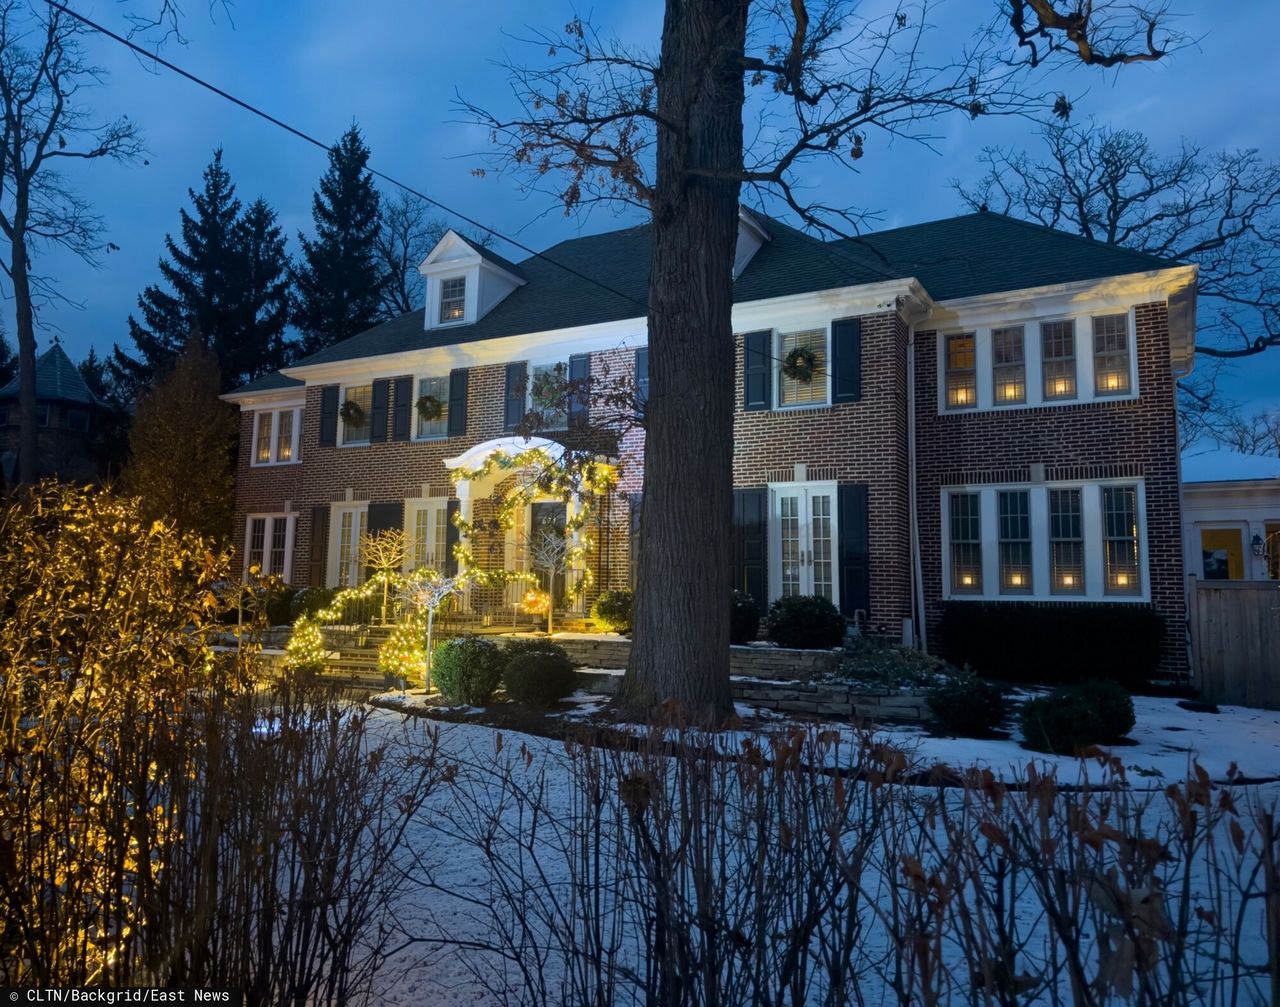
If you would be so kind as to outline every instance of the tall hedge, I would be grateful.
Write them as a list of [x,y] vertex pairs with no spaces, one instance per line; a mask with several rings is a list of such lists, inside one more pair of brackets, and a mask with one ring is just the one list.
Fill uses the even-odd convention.
[[940,656],[960,667],[967,665],[981,675],[1014,681],[1041,682],[1071,682],[1089,678],[1110,678],[1132,688],[1150,680],[1157,673],[1166,629],[1163,618],[1147,605],[1125,604],[1042,604],[999,602],[953,601],[946,604],[940,630]]

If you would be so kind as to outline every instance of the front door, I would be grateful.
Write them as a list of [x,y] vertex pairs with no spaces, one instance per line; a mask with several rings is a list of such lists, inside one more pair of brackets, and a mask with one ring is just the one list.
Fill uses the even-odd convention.
[[332,521],[336,540],[332,553],[336,558],[336,571],[335,584],[340,587],[354,586],[364,582],[364,571],[360,555],[360,540],[367,528],[367,505],[337,509],[336,520]]
[[818,595],[839,606],[835,561],[837,543],[836,490],[832,484],[795,484],[771,488],[770,544],[771,548],[771,598],[799,595]]

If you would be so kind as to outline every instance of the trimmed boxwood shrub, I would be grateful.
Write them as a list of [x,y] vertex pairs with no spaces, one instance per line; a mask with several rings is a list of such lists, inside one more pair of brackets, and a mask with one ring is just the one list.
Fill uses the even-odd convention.
[[603,591],[592,605],[591,618],[599,626],[607,632],[629,633],[631,628],[633,601],[633,594],[629,589]]
[[532,637],[507,638],[502,645],[502,657],[505,664],[509,665],[514,658],[528,654],[539,654],[550,655],[569,662],[569,658],[566,650],[548,638]]
[[945,733],[960,737],[982,738],[991,736],[1004,722],[1008,714],[1008,704],[1002,688],[973,674],[958,674],[951,677],[944,683],[929,689],[926,699],[934,722]]
[[1050,604],[953,601],[946,603],[939,633],[941,656],[958,667],[967,665],[985,677],[1038,683],[1076,681],[1085,673],[1095,677],[1113,679],[1133,689],[1157,674],[1165,630],[1164,619],[1148,606],[1124,604]]
[[759,607],[754,596],[746,592],[735,589],[732,593],[731,603],[730,644],[740,645],[748,643],[756,639],[759,633],[760,615]]
[[516,656],[507,664],[503,681],[508,698],[519,703],[544,707],[553,705],[576,690],[576,675],[568,660],[551,653],[541,652],[527,652]]
[[292,603],[297,592],[294,588],[285,587],[267,592],[265,603],[265,613],[270,626],[279,626],[288,625],[293,622]]
[[1021,723],[1025,742],[1029,748],[1063,755],[1073,754],[1079,748],[1115,741],[1131,730],[1135,722],[1132,701],[1127,692],[1114,682],[1096,680],[1056,689],[1048,696],[1034,699],[1023,705]]
[[486,705],[490,701],[502,678],[504,667],[504,660],[498,647],[490,641],[479,637],[461,637],[441,642],[434,650],[431,673],[432,679],[446,699],[452,702],[478,706]]
[[783,647],[806,649],[827,649],[839,646],[843,643],[846,631],[845,619],[830,601],[819,596],[791,596],[778,599],[770,608],[766,623],[766,632],[769,639]]

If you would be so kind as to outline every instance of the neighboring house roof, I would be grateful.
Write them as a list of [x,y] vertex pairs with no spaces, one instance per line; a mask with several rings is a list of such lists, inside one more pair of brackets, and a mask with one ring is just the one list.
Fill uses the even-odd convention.
[[1182,455],[1182,480],[1184,484],[1194,484],[1280,480],[1280,457],[1243,454],[1225,450],[1196,451]]
[[[932,298],[940,300],[1167,268],[1175,263],[986,211],[828,243],[781,222],[749,210],[751,219],[770,235],[735,282],[734,300],[739,303],[912,277],[918,278]],[[478,253],[527,281],[471,325],[424,329],[422,309],[414,310],[295,362],[301,367],[635,318],[645,315],[651,244],[648,225],[567,240],[515,265],[468,240]],[[237,389],[234,394],[260,389],[252,385]]]
[[982,211],[962,216],[883,231],[836,243],[845,253],[869,263],[889,263],[903,275],[915,276],[936,302],[987,294],[1164,269],[1179,263],[1140,252],[1075,235],[994,212]]
[[[97,407],[104,407],[103,403],[95,396],[85,383],[78,369],[59,344],[56,343],[37,358],[35,371],[37,400],[75,403]],[[16,375],[0,391],[0,400],[16,400],[19,396],[20,375]]]

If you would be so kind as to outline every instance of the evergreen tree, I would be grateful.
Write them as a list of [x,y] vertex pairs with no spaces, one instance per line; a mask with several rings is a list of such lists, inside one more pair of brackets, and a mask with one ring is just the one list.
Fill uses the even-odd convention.
[[89,437],[89,446],[103,476],[109,481],[119,473],[128,454],[129,402],[121,397],[119,389],[110,373],[107,360],[97,354],[95,349],[91,347],[87,356],[78,366],[79,372],[89,390],[108,407],[108,411],[100,415],[92,425]]
[[230,336],[218,353],[224,376],[232,386],[273,372],[288,363],[296,346],[284,337],[290,311],[290,262],[285,246],[285,240],[275,212],[262,198],[257,198],[234,226],[235,264],[232,272],[236,297],[231,305],[234,319]]
[[380,230],[379,195],[367,166],[369,152],[356,125],[351,127],[330,151],[328,168],[313,199],[314,240],[300,235],[304,258],[295,278],[294,323],[303,332],[302,353],[308,354],[365,330],[384,317],[380,301],[386,280],[376,247]]
[[234,505],[233,451],[237,424],[236,410],[218,399],[221,386],[217,359],[197,338],[192,339],[163,378],[141,399],[129,433],[130,460],[124,474],[125,491],[140,498],[144,514],[149,518],[171,520],[183,531],[194,531],[223,541],[230,535]]
[[8,344],[2,331],[0,331],[0,386],[7,384],[17,372],[17,358]]
[[194,212],[180,209],[180,237],[166,236],[167,257],[158,264],[167,287],[149,285],[138,299],[142,320],[129,316],[129,330],[137,355],[131,355],[116,345],[108,365],[110,377],[125,401],[135,401],[142,390],[167,371],[193,331],[198,333],[220,362],[224,392],[286,364],[292,347],[284,335],[288,319],[290,263],[274,211],[259,198],[243,214],[219,147],[204,172],[202,191],[189,190]]

